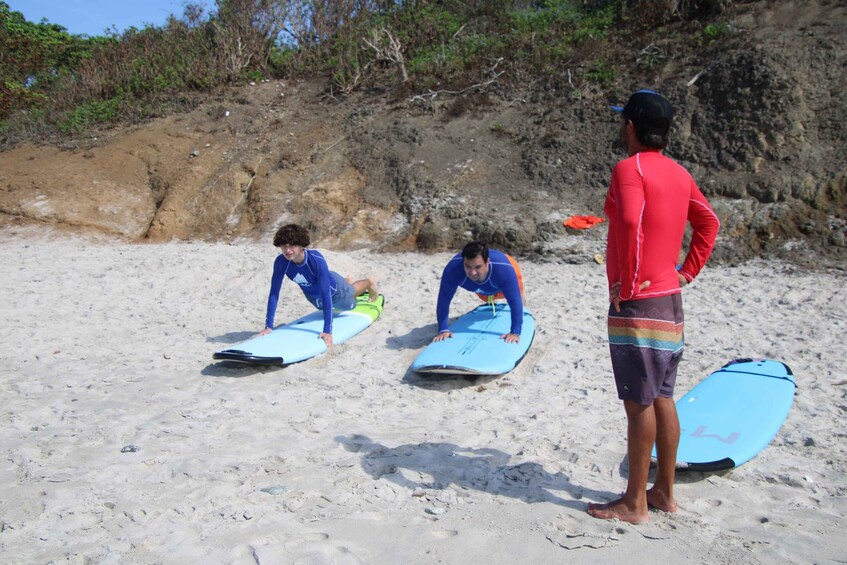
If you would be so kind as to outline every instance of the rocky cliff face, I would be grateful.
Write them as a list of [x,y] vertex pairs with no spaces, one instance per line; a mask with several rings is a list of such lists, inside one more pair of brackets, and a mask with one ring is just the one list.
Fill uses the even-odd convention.
[[[653,42],[645,36],[642,48],[617,52],[624,65],[631,59],[632,73],[619,77],[611,92],[577,81],[565,81],[557,88],[500,80],[466,92],[394,96],[375,91],[337,100],[325,94],[322,82],[265,82],[240,88],[184,114],[85,140],[64,148],[21,146],[0,154],[0,220],[1,224],[34,223],[102,232],[134,240],[267,238],[281,222],[295,221],[310,226],[323,246],[434,250],[459,247],[470,238],[480,238],[516,254],[582,262],[603,251],[604,226],[578,232],[562,227],[562,220],[573,214],[600,214],[611,167],[623,154],[616,148],[617,118],[607,107],[609,101],[624,101],[631,90],[647,86],[661,90],[678,108],[669,154],[688,168],[723,220],[715,260],[734,262],[758,256],[776,256],[819,265],[845,266],[847,219],[847,72],[847,9],[842,2],[820,0],[808,2],[740,2],[729,15],[731,34],[710,47],[677,53],[673,41]],[[644,53],[664,62],[644,71]]]

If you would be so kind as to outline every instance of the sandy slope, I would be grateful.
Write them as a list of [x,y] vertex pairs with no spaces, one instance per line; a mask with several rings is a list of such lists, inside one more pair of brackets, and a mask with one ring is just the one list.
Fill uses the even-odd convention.
[[[604,276],[601,266],[523,263],[529,299],[539,323],[537,342],[518,369],[506,377],[476,381],[420,379],[407,367],[434,332],[434,305],[438,277],[448,255],[327,253],[334,269],[346,274],[379,276],[388,304],[382,319],[364,334],[320,358],[283,369],[256,369],[211,362],[211,353],[260,329],[274,251],[271,246],[208,244],[129,245],[6,232],[0,242],[4,286],[0,310],[2,426],[0,433],[0,550],[6,562],[71,562],[396,563],[521,563],[686,561],[703,563],[846,562],[847,427],[845,423],[847,305],[840,298],[844,274],[802,271],[786,265],[757,263],[708,269],[686,290],[687,346],[677,390],[679,396],[724,362],[743,355],[782,359],[793,367],[800,388],[788,420],[770,446],[745,466],[725,474],[680,476],[677,498],[684,509],[676,515],[653,513],[649,525],[637,527],[592,519],[583,511],[588,500],[607,500],[625,487],[625,415],[615,395],[606,349]],[[290,286],[284,289],[278,321],[308,312],[309,305]],[[476,304],[468,293],[458,295],[452,311],[456,315]]]

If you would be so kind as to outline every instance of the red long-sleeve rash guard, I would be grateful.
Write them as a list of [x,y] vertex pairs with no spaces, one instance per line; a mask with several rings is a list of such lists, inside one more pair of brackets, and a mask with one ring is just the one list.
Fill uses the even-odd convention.
[[[620,300],[643,299],[681,292],[676,267],[687,221],[691,223],[694,231],[689,251],[679,272],[690,282],[697,276],[712,252],[720,224],[718,218],[686,169],[658,151],[643,151],[621,161],[614,167],[604,209],[609,222],[607,249],[607,276],[610,287],[617,282],[621,283]],[[643,281],[650,281],[650,287],[638,290]]]

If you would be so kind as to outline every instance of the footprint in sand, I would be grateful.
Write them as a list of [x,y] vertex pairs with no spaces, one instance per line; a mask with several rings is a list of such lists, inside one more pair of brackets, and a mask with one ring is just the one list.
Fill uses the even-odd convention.
[[290,535],[284,536],[280,542],[273,542],[250,545],[252,556],[256,562],[266,565],[289,563],[306,563],[320,565],[363,565],[366,561],[356,553],[365,553],[360,550],[355,551],[351,548],[333,543],[328,534],[319,532],[311,533]]
[[690,512],[697,516],[701,516],[720,506],[724,503],[719,499],[698,499],[687,503],[684,508],[680,507],[680,510]]
[[437,530],[430,532],[430,535],[436,539],[448,539],[457,536],[459,532],[455,530]]

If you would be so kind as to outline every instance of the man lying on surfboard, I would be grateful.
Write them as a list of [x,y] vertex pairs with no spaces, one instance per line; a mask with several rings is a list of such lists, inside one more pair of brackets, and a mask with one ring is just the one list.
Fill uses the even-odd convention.
[[332,344],[332,310],[352,310],[356,305],[356,297],[368,292],[370,301],[375,301],[378,296],[375,278],[370,277],[352,282],[333,271],[329,270],[326,260],[319,251],[307,248],[310,243],[309,232],[303,227],[296,224],[288,224],[279,228],[274,237],[274,246],[280,249],[281,253],[275,260],[266,313],[266,327],[257,335],[264,335],[272,331],[282,282],[285,276],[297,283],[309,302],[324,312],[324,324],[323,331],[319,336],[329,348]]
[[508,343],[517,343],[520,338],[525,298],[521,271],[516,261],[508,255],[500,251],[488,248],[485,243],[474,241],[467,245],[449,261],[442,274],[436,312],[439,333],[432,340],[436,342],[452,337],[448,324],[450,304],[459,286],[477,294],[480,299],[493,305],[496,300],[505,299],[509,305],[511,313],[511,324],[510,333],[500,336]]

